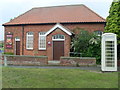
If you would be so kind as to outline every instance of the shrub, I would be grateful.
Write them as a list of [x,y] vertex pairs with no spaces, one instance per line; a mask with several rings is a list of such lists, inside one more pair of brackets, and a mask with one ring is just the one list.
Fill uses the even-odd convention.
[[[79,34],[72,38],[72,49],[70,50],[74,50],[71,52],[80,53],[81,53],[81,57],[95,57],[96,59],[97,64],[100,64],[101,60],[101,37],[96,35],[92,33],[88,33],[90,32],[84,30],[80,30],[80,33]],[[77,56],[79,56],[77,54],[73,55],[75,54],[72,55],[76,57]]]
[[14,55],[14,53],[10,52],[6,52],[3,54],[8,55]]

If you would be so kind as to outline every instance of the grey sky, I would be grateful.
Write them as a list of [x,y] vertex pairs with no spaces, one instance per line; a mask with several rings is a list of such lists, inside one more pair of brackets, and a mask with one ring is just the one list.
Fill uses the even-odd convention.
[[4,26],[3,28],[2,24],[7,22],[11,19],[20,15],[34,7],[38,7],[53,6],[64,5],[79,4],[84,4],[97,13],[104,18],[106,18],[107,17],[109,13],[108,14],[110,6],[113,0],[1,0],[0,3],[0,40],[3,40],[4,38]]

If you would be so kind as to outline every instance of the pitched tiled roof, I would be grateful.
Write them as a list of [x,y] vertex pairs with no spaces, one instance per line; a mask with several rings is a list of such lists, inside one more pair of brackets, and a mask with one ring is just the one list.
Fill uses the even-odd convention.
[[71,5],[61,6],[45,7],[34,8],[23,14],[14,19],[9,22],[4,24],[5,25],[21,24],[31,24],[46,23],[67,23],[72,22],[70,23],[79,22],[105,22],[105,19],[104,19],[93,11],[84,5],[82,4],[80,5]]

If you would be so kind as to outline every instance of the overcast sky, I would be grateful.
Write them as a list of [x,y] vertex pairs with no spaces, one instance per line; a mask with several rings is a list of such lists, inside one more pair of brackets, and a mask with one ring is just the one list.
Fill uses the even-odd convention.
[[34,7],[38,7],[53,6],[65,5],[80,4],[84,4],[97,13],[104,18],[106,18],[109,14],[109,9],[111,4],[113,0],[1,0],[0,3],[0,40],[3,40],[4,38],[4,26],[3,28],[2,24],[7,22],[11,19],[20,15]]

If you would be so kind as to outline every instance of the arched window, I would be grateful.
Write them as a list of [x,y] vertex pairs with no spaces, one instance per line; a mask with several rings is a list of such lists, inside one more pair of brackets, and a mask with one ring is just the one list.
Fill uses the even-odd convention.
[[94,30],[94,34],[98,35],[96,36],[101,36],[103,32],[99,30],[95,31]]
[[15,37],[15,41],[20,41],[20,37]]
[[55,40],[65,40],[65,36],[60,34],[56,34],[58,35],[53,35],[52,39]]
[[33,40],[34,40],[33,36],[33,32],[27,32],[26,39],[26,49],[33,49]]

